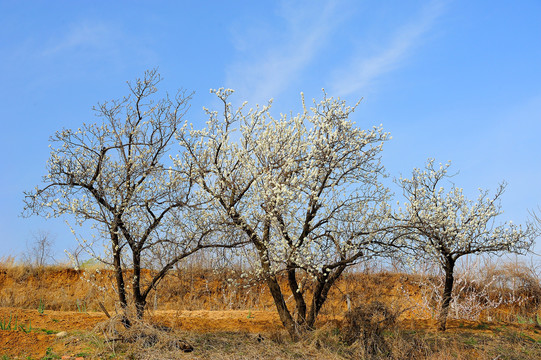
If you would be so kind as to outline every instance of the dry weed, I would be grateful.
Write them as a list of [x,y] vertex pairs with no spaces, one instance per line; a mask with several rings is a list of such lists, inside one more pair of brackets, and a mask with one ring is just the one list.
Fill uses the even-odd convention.
[[399,313],[380,301],[375,301],[368,304],[360,305],[346,313],[342,330],[342,339],[348,346],[358,342],[363,350],[365,356],[378,356],[389,352],[390,350],[384,335],[384,331],[395,330],[397,320]]

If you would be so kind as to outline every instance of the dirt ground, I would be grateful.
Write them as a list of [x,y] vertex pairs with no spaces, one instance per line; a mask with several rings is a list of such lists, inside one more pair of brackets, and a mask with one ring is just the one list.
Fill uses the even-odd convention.
[[[0,355],[40,358],[44,357],[49,349],[57,353],[64,353],[64,348],[74,352],[81,350],[77,348],[77,338],[69,337],[68,341],[64,341],[56,336],[57,333],[64,331],[75,335],[79,331],[83,331],[92,330],[98,323],[107,320],[105,314],[95,313],[87,313],[52,311],[45,311],[42,315],[35,309],[0,308],[0,320],[7,324],[11,318],[11,330],[0,331]],[[13,330],[16,324],[23,326],[28,332],[23,331],[19,327],[17,331]],[[67,352],[66,355],[72,355]]]
[[[11,359],[55,359],[59,356],[64,359],[79,360],[90,358],[98,344],[104,344],[103,324],[109,320],[99,308],[103,304],[114,317],[115,299],[112,289],[96,291],[96,284],[108,284],[111,275],[104,271],[95,271],[89,275],[84,272],[63,268],[49,268],[39,271],[26,267],[9,264],[2,267],[0,262],[0,359],[5,355]],[[210,272],[195,272],[168,278],[161,284],[160,291],[151,296],[153,308],[158,310],[145,313],[145,322],[171,327],[181,333],[185,330],[187,336],[191,334],[233,332],[240,334],[275,334],[283,330],[269,293],[264,286],[255,285],[245,290],[241,285],[231,288],[223,278]],[[333,328],[338,324],[346,309],[347,299],[352,299],[352,305],[378,300],[401,309],[408,309],[420,301],[419,282],[414,275],[386,273],[349,275],[344,277],[330,294],[324,312],[320,313],[318,328],[326,322]],[[541,330],[526,322],[534,316],[538,308],[537,302],[530,304],[533,309],[525,308],[528,303],[521,303],[519,308],[497,308],[498,313],[492,313],[492,321],[482,321],[448,320],[448,334],[466,335],[471,334],[483,334],[496,340],[509,329],[524,335],[533,342],[541,344]],[[400,317],[399,329],[435,333],[436,325],[429,314],[405,311]],[[38,311],[42,303],[44,307],[43,314]],[[518,317],[525,312],[529,317]],[[64,336],[56,336],[65,331]]]
[[[27,330],[32,329],[28,333],[22,330],[0,331],[0,355],[40,358],[44,357],[49,349],[55,353],[74,357],[78,353],[85,353],[85,348],[78,346],[79,340],[76,335],[95,329],[98,324],[108,320],[105,314],[96,312],[85,313],[69,311],[55,311],[45,310],[42,315],[35,309],[0,308],[0,321],[8,322],[11,316],[12,329],[16,322]],[[280,322],[277,314],[273,312],[253,311],[170,311],[157,311],[147,315],[147,318],[150,322],[188,331],[205,332],[216,332],[227,331],[257,333],[265,333],[280,328]],[[60,338],[55,335],[63,331],[68,332],[69,336]]]
[[[108,320],[104,313],[94,312],[85,313],[69,311],[53,311],[45,310],[42,315],[35,309],[0,308],[0,320],[6,323],[11,316],[12,328],[16,321],[30,332],[9,330],[0,331],[0,354],[23,359],[41,359],[49,352],[57,354],[66,359],[84,359],[84,354],[92,352],[88,348],[88,336],[99,336],[98,324]],[[173,311],[155,311],[147,315],[150,322],[188,331],[203,332],[219,332],[223,331],[244,332],[256,334],[264,334],[280,329],[280,322],[276,312],[254,311]],[[491,324],[450,320],[448,331],[452,333],[469,331],[498,334],[497,329],[501,324]],[[435,331],[435,322],[431,320],[407,319],[400,323],[400,328],[409,329]],[[525,328],[521,330],[537,341],[541,341],[541,335],[531,329]],[[322,318],[322,322],[329,321],[337,321],[337,319]],[[59,337],[56,334],[67,331],[67,336]],[[519,326],[513,323],[505,326]],[[84,336],[86,341],[81,341]]]

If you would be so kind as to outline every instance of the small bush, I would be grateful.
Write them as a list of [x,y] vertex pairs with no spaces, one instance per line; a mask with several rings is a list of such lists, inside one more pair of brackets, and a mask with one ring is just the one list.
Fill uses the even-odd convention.
[[188,342],[182,339],[169,327],[154,325],[141,321],[133,321],[129,328],[125,328],[122,324],[122,317],[118,315],[96,326],[96,330],[104,335],[107,341],[114,346],[114,342],[121,345],[128,345],[128,348],[135,351],[140,354],[152,352],[169,353],[175,353],[190,352],[194,349]]
[[398,313],[382,302],[374,301],[368,304],[364,304],[360,305],[346,313],[343,326],[341,332],[343,341],[349,346],[359,341],[369,355],[374,355],[380,353],[386,353],[389,351],[388,346],[383,335],[384,331],[394,329],[397,321]]

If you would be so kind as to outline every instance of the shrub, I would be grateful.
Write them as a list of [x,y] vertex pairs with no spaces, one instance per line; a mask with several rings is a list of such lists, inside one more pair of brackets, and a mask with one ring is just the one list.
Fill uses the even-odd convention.
[[341,331],[343,340],[346,344],[351,345],[359,340],[368,355],[375,355],[379,353],[387,353],[389,349],[383,335],[384,331],[392,329],[395,327],[398,315],[398,312],[392,309],[382,302],[374,301],[368,304],[362,304],[346,313],[343,326]]

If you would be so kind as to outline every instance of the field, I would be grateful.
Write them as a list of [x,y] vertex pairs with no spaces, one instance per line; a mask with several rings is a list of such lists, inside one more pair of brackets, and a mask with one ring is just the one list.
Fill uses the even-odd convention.
[[[464,276],[457,283],[457,293],[447,332],[436,332],[435,316],[438,284],[434,276],[365,269],[348,273],[341,279],[325,305],[316,330],[293,343],[282,328],[271,298],[263,284],[240,276],[232,270],[219,272],[196,268],[178,269],[165,279],[155,292],[150,294],[145,319],[126,330],[120,323],[110,272],[95,266],[78,271],[60,266],[37,269],[4,260],[0,267],[0,359],[360,359],[541,359],[541,329],[538,318],[541,289],[538,278],[526,266],[512,265],[485,267],[475,274],[490,275],[492,280],[483,282]],[[348,309],[357,309],[357,315],[346,316]],[[350,326],[354,318],[358,327]],[[110,317],[101,309],[102,304]]]

